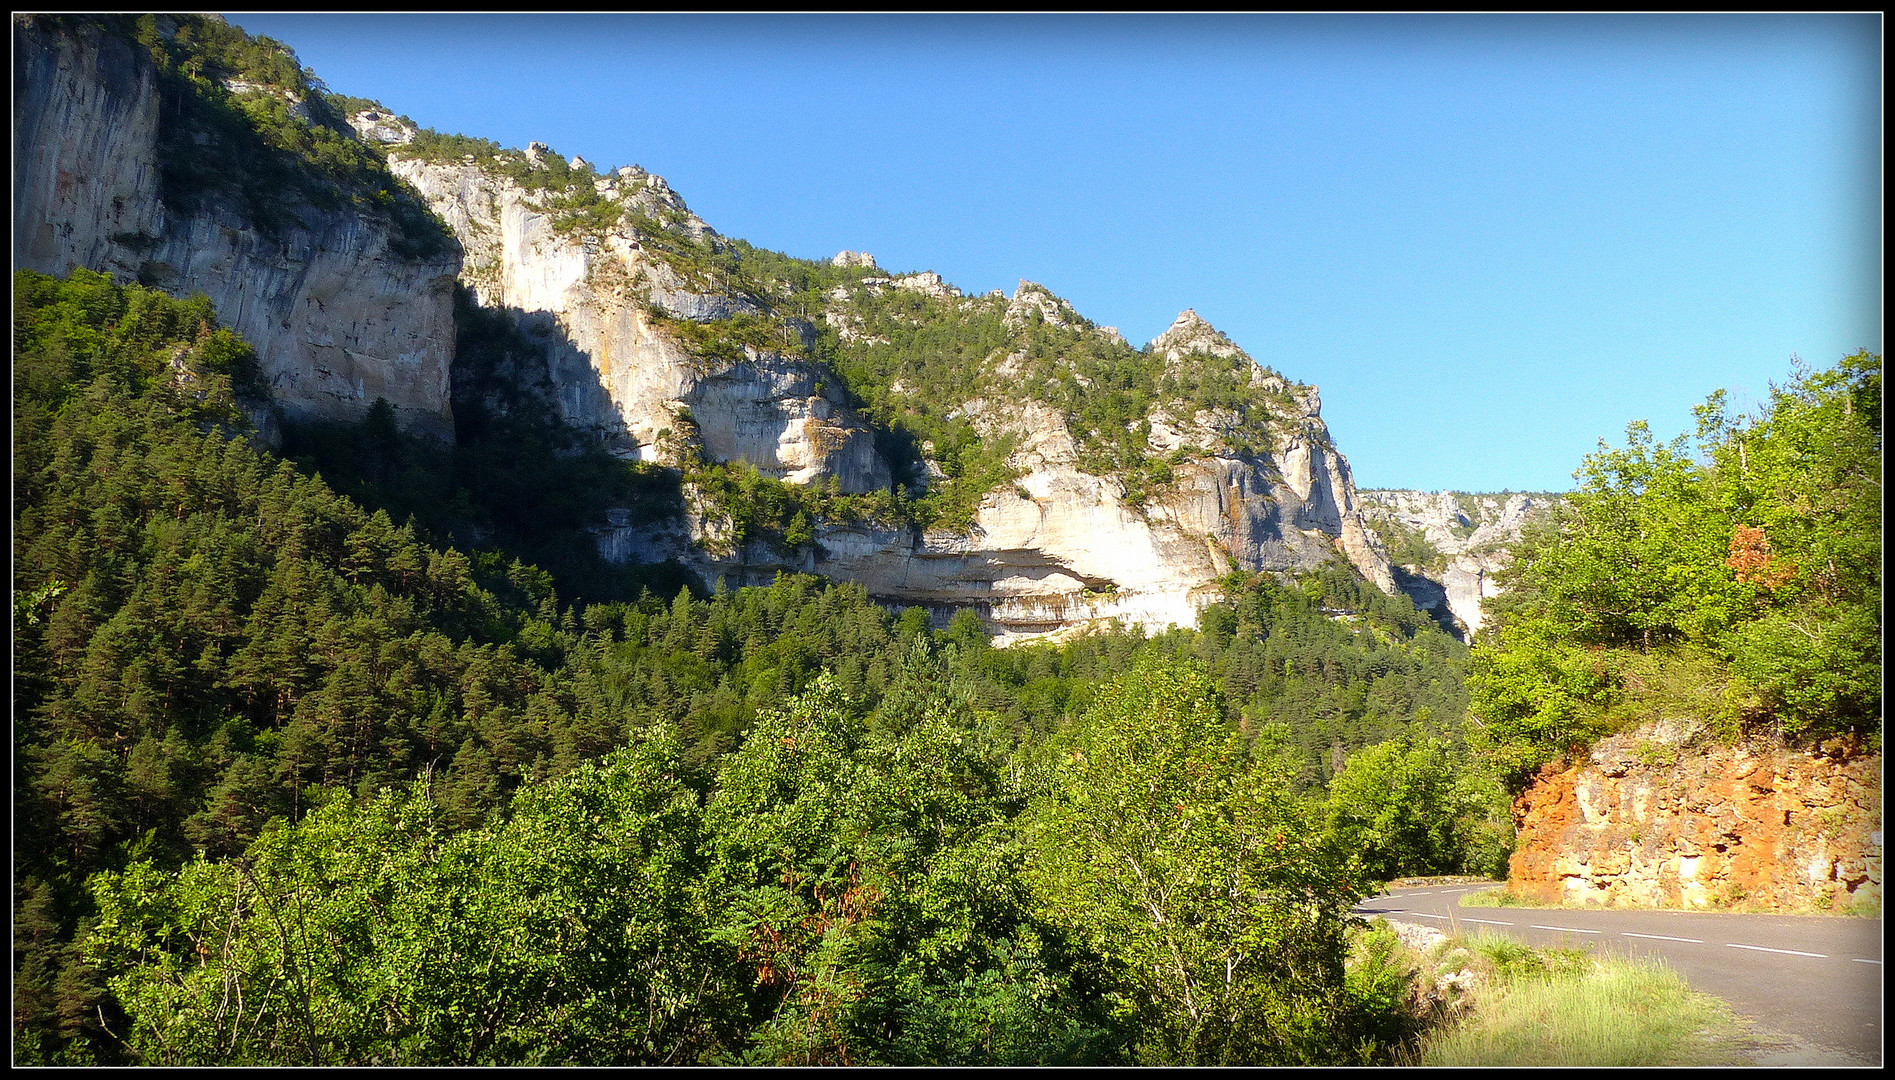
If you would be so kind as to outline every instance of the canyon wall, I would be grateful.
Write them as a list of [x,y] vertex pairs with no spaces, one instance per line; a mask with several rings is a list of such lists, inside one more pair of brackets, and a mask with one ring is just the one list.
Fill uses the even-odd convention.
[[1735,905],[1785,911],[1838,910],[1853,904],[1879,904],[1882,887],[1882,755],[1836,740],[1809,752],[1755,742],[1725,747],[1662,723],[1599,741],[1584,760],[1566,767],[1549,766],[1514,804],[1518,844],[1510,868],[1510,890],[1543,902],[1702,909]]
[[[1397,583],[1419,608],[1445,615],[1467,641],[1484,625],[1483,602],[1501,593],[1493,575],[1511,562],[1511,549],[1528,523],[1549,516],[1559,502],[1558,496],[1545,494],[1480,494],[1387,490],[1374,490],[1357,493],[1365,522],[1380,533],[1398,570]],[[1400,543],[1404,539],[1426,541],[1418,550]]]
[[169,212],[163,200],[159,93],[152,59],[136,43],[95,26],[57,26],[18,16],[14,24],[14,266],[59,276],[81,267],[163,288],[172,295],[208,294],[221,320],[255,346],[273,398],[293,419],[358,420],[378,397],[389,400],[403,429],[451,440],[450,369],[454,348],[452,291],[460,260],[453,252],[431,259],[404,259],[391,250],[391,224],[348,207],[328,212],[303,211],[293,225],[269,237],[232,206],[208,206],[187,216]]
[[[688,488],[682,520],[636,520],[626,509],[604,507],[595,535],[607,559],[641,564],[676,559],[708,581],[766,585],[779,571],[808,572],[861,583],[887,602],[975,610],[1002,639],[1063,631],[1114,618],[1152,630],[1192,624],[1230,569],[1291,571],[1346,558],[1385,591],[1395,591],[1393,572],[1358,509],[1347,463],[1332,445],[1314,388],[1296,388],[1251,363],[1252,380],[1289,402],[1268,423],[1272,452],[1261,460],[1203,454],[1176,467],[1173,485],[1134,508],[1120,479],[1084,472],[1066,417],[1037,402],[983,396],[956,406],[986,439],[1013,438],[1018,479],[984,495],[967,530],[921,530],[869,524],[817,523],[813,543],[787,553],[762,542],[732,545],[730,528]],[[507,176],[508,158],[441,162],[402,152],[415,135],[383,113],[351,118],[359,133],[387,144],[392,169],[416,188],[461,241],[466,255],[461,278],[484,305],[509,311],[542,342],[558,411],[630,459],[674,464],[687,443],[712,462],[742,461],[790,483],[833,482],[843,493],[887,489],[892,471],[867,424],[822,367],[785,351],[745,346],[742,361],[708,362],[692,355],[666,320],[710,321],[764,313],[760,300],[681,276],[630,221],[659,222],[715,249],[722,241],[661,179],[631,165],[592,180],[600,197],[625,212],[618,222],[592,231],[563,227],[540,195]],[[1079,317],[1042,287],[1024,281],[1011,299],[969,299],[932,273],[863,279],[866,291],[906,290],[935,304],[1004,303],[1010,328],[1033,317],[1062,326]],[[1207,411],[1192,417],[1154,417],[1151,451],[1214,446],[1235,417]],[[1226,338],[1188,311],[1151,348],[1175,360],[1194,351],[1239,355]],[[846,336],[854,323],[847,289],[837,289],[824,319]],[[988,357],[998,383],[1018,357]],[[534,143],[526,160],[540,162],[549,149]],[[870,257],[847,252],[851,264],[873,268]]]
[[[841,491],[860,492],[888,486],[889,468],[876,452],[873,434],[818,367],[781,351],[745,346],[743,361],[709,366],[693,358],[675,337],[654,324],[654,314],[701,322],[758,312],[747,299],[692,288],[663,260],[647,256],[634,228],[620,223],[595,236],[556,227],[556,212],[543,207],[532,192],[477,161],[439,163],[401,156],[400,145],[412,134],[376,115],[359,114],[351,120],[360,133],[389,143],[391,169],[417,189],[464,245],[463,280],[484,306],[510,310],[523,328],[541,340],[559,414],[568,422],[593,432],[628,460],[665,461],[667,436],[693,440],[711,461],[746,461],[765,474],[796,484],[835,479]],[[717,239],[660,178],[629,166],[596,181],[600,194],[637,214],[663,214],[678,220],[686,233]]]
[[[691,533],[700,545],[681,556],[702,574],[734,585],[767,583],[778,570],[810,572],[862,583],[877,597],[896,603],[974,609],[1003,642],[1068,632],[1113,619],[1154,632],[1170,626],[1196,626],[1198,611],[1221,596],[1220,579],[1231,571],[1308,571],[1340,557],[1388,593],[1396,587],[1386,556],[1360,518],[1348,465],[1329,440],[1314,390],[1308,388],[1271,425],[1277,451],[1259,460],[1209,454],[1176,466],[1173,485],[1133,507],[1121,480],[1081,470],[1077,445],[1063,416],[1038,402],[975,399],[960,406],[985,437],[1017,439],[1009,464],[1023,474],[981,498],[972,529],[923,531],[860,525],[822,524],[812,548],[791,559],[757,544],[738,552],[705,551],[703,531]],[[679,533],[658,537],[648,525],[615,530],[603,542],[620,557],[653,560],[678,548]],[[1229,419],[1208,415],[1153,426],[1154,450],[1177,445],[1215,446],[1214,426]],[[1195,330],[1196,316],[1186,312],[1179,322]],[[1256,380],[1272,378],[1256,367]]]
[[[15,265],[58,275],[81,266],[182,294],[207,293],[222,321],[255,345],[275,407],[297,420],[356,420],[385,398],[403,429],[451,440],[456,281],[538,345],[545,368],[525,381],[544,387],[557,413],[626,459],[666,464],[743,462],[785,483],[832,485],[839,493],[887,492],[899,471],[842,381],[814,358],[815,325],[770,310],[771,299],[732,288],[709,263],[647,248],[651,243],[723,253],[729,246],[658,177],[632,165],[601,175],[573,160],[609,212],[574,221],[570,206],[520,182],[550,151],[538,144],[488,160],[410,152],[417,130],[378,108],[346,118],[443,222],[454,241],[436,258],[408,257],[393,219],[345,196],[331,210],[283,199],[286,220],[261,228],[237,198],[212,192],[167,206],[165,156],[192,152],[163,108],[167,93],[199,94],[221,110],[248,93],[286,95],[299,122],[315,122],[298,93],[230,78],[218,87],[167,89],[150,50],[105,20],[15,18]],[[1176,367],[1207,353],[1250,381],[1239,405],[1150,415],[1148,457],[1174,460],[1169,482],[1133,496],[1123,477],[1083,469],[1070,417],[1013,390],[1031,326],[1050,323],[1127,348],[1115,329],[1093,327],[1047,289],[1024,281],[1013,296],[966,297],[932,272],[880,278],[869,255],[845,252],[867,293],[907,293],[936,313],[980,303],[1003,317],[1010,343],[983,360],[983,391],[966,401],[930,403],[968,420],[984,439],[1012,439],[1015,479],[983,495],[970,528],[925,530],[819,521],[813,542],[791,550],[731,542],[732,527],[686,483],[683,517],[640,521],[624,508],[600,506],[594,534],[605,557],[623,562],[681,561],[707,581],[762,583],[784,568],[858,581],[889,602],[973,609],[1006,637],[1064,631],[1114,618],[1152,630],[1192,624],[1230,570],[1300,572],[1343,559],[1388,593],[1397,581],[1378,537],[1366,526],[1347,464],[1323,424],[1317,392],[1266,370],[1188,310],[1142,354]],[[690,345],[694,328],[745,326],[742,348],[713,360]],[[846,338],[857,317],[849,289],[836,290],[821,318]],[[175,34],[177,19],[157,17],[158,34]]]

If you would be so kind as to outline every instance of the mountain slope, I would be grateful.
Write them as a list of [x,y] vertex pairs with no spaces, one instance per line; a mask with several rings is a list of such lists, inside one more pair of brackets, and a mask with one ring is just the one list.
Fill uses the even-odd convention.
[[[1357,509],[1348,467],[1328,436],[1316,392],[1264,369],[1191,311],[1142,351],[1089,322],[1044,287],[1024,281],[1013,295],[966,296],[931,272],[891,276],[864,256],[799,261],[724,238],[690,212],[662,180],[630,165],[607,174],[536,143],[523,152],[417,129],[379,109],[353,114],[355,129],[386,146],[391,168],[419,190],[469,252],[461,278],[483,303],[510,311],[544,343],[545,383],[563,417],[593,430],[626,458],[683,467],[691,510],[681,520],[644,520],[601,506],[600,547],[619,561],[681,560],[705,577],[760,584],[781,570],[804,570],[860,582],[887,600],[976,609],[1001,634],[1048,632],[1114,617],[1153,629],[1191,624],[1229,570],[1310,570],[1340,556],[1391,594],[1394,575]],[[805,536],[750,536],[693,475],[703,465],[746,465],[766,477],[845,494],[895,493],[841,513],[810,514]]]
[[[55,274],[82,265],[184,294],[201,290],[256,349],[266,384],[284,417],[301,423],[361,420],[386,399],[400,429],[451,438],[454,402],[498,414],[523,395],[624,460],[674,471],[682,512],[658,513],[602,493],[588,517],[600,554],[619,563],[678,563],[706,582],[766,582],[786,568],[862,582],[883,600],[976,610],[991,631],[1010,635],[1069,629],[1114,617],[1149,629],[1192,624],[1229,571],[1306,572],[1340,559],[1391,595],[1394,572],[1358,507],[1348,466],[1323,425],[1317,392],[1261,366],[1191,311],[1142,350],[1087,320],[1045,287],[1023,281],[1013,295],[966,296],[933,273],[888,274],[860,253],[825,262],[791,258],[718,235],[661,179],[634,165],[603,173],[581,159],[424,130],[370,102],[328,94],[285,48],[203,16],[29,17],[16,24],[22,166],[16,177],[16,262]],[[476,373],[469,362],[484,348],[508,359]],[[459,338],[469,330],[506,337],[506,348]],[[473,306],[456,318],[456,282]]]
[[459,264],[456,246],[370,150],[357,141],[286,49],[205,16],[26,16],[14,20],[14,266],[59,275],[79,266],[160,287],[175,295],[205,292],[231,327],[255,346],[275,403],[295,419],[361,419],[378,397],[391,402],[401,428],[451,440],[450,370],[455,344],[451,291]]

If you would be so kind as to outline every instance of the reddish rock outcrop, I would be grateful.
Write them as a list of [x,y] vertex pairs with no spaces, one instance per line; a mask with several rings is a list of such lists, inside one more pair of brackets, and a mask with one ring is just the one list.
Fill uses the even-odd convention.
[[1759,743],[1693,745],[1691,740],[1658,724],[1600,741],[1580,764],[1548,766],[1513,806],[1519,836],[1510,867],[1511,890],[1539,902],[1703,908],[1743,902],[1747,907],[1788,910],[1828,909],[1880,898],[1882,883],[1882,757],[1837,741],[1808,752]]

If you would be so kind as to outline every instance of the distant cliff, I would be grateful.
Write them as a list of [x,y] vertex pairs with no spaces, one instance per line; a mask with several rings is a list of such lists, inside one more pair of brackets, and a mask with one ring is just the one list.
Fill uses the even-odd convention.
[[[60,275],[82,266],[184,295],[202,291],[214,301],[220,318],[256,347],[272,396],[292,419],[358,419],[379,397],[390,401],[403,428],[451,439],[450,366],[454,349],[452,290],[460,259],[450,243],[427,255],[403,255],[404,231],[387,209],[334,198],[328,206],[297,198],[291,185],[281,184],[282,218],[262,228],[254,201],[167,184],[180,170],[171,156],[244,153],[234,137],[252,135],[240,98],[270,95],[301,114],[289,122],[309,124],[309,92],[244,81],[207,63],[202,82],[168,74],[153,58],[169,49],[188,54],[194,41],[216,37],[221,24],[198,17],[144,17],[144,22],[28,15],[14,20],[14,266]],[[207,117],[223,124],[230,134],[201,122]]]
[[[542,344],[558,410],[566,421],[595,432],[632,460],[660,460],[665,437],[692,438],[715,460],[745,460],[771,476],[802,484],[834,478],[845,492],[887,487],[889,471],[876,453],[872,434],[818,367],[781,349],[746,346],[737,361],[708,368],[657,321],[662,318],[708,321],[755,313],[756,306],[741,298],[694,290],[666,261],[647,254],[633,228],[612,228],[591,237],[555,228],[559,215],[527,188],[478,163],[437,164],[401,156],[401,127],[370,113],[352,119],[369,138],[386,130],[392,169],[424,195],[465,246],[462,278],[483,305],[510,310]],[[680,229],[699,237],[715,237],[658,178],[628,167],[597,182],[595,191],[632,210],[677,214]]]
[[1555,494],[1482,494],[1381,490],[1359,492],[1364,518],[1381,540],[1398,571],[1397,582],[1419,608],[1447,615],[1467,641],[1483,626],[1482,602],[1501,593],[1493,575],[1511,562],[1511,550],[1529,523],[1548,518],[1561,501]]
[[[677,470],[683,513],[664,517],[601,499],[592,526],[601,554],[618,562],[678,561],[707,581],[763,583],[785,568],[862,582],[889,602],[975,609],[1002,635],[1038,634],[1115,619],[1152,629],[1192,624],[1230,571],[1300,573],[1339,559],[1391,594],[1397,575],[1360,507],[1348,466],[1321,418],[1318,392],[1263,366],[1191,311],[1143,349],[1090,322],[1042,285],[969,297],[931,272],[889,274],[859,251],[824,261],[793,259],[718,235],[660,178],[634,165],[602,172],[580,159],[426,131],[372,103],[328,94],[283,47],[204,16],[26,16],[16,20],[15,264],[59,274],[79,265],[213,300],[221,318],[256,346],[275,404],[292,420],[355,420],[385,398],[406,430],[452,439],[456,368],[455,286],[531,345],[532,361],[501,374],[621,458]],[[757,491],[790,509],[759,519]]]

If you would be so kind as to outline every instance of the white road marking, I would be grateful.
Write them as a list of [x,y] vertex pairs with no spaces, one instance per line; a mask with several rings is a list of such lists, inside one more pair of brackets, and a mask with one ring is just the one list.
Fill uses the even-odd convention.
[[1724,943],[1729,947],[1733,947],[1742,949],[1819,958],[1827,958],[1825,954],[1819,954],[1806,952],[1732,943]]
[[1463,918],[1462,922],[1508,926],[1515,925],[1510,922],[1491,920],[1485,920],[1469,918]]
[[1603,931],[1552,926],[1548,926],[1536,924],[1529,924],[1534,928],[1565,932],[1589,934],[1598,934]]
[[1869,964],[1882,965],[1883,961],[1879,960],[1856,958],[1852,958],[1852,962],[1866,963]]
[[1447,919],[1447,916],[1435,915],[1426,913],[1414,912],[1403,912],[1409,914],[1415,917],[1422,917],[1434,919]]
[[1646,938],[1679,942],[1694,943],[1703,943],[1701,939],[1691,939],[1661,935],[1653,935],[1630,932],[1622,932],[1622,936],[1627,936],[1639,938]]

